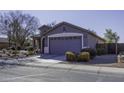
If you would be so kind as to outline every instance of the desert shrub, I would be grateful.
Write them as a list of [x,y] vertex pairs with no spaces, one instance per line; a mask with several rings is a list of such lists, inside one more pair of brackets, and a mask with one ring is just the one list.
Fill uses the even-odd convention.
[[28,56],[29,56],[30,53],[26,52],[28,53],[23,53],[23,55]]
[[33,51],[37,54],[40,54],[40,49],[36,49]]
[[12,50],[16,50],[17,49],[13,46],[9,48]]
[[9,54],[13,53],[13,50],[9,49],[11,50],[8,50],[8,53],[11,53]]
[[76,61],[76,54],[70,51],[69,51],[65,53],[66,57],[66,60],[69,61]]
[[90,56],[89,52],[81,52],[77,57],[77,61],[82,62],[83,61],[88,62],[90,60]]
[[80,52],[89,52],[90,56],[90,59],[92,59],[96,57],[96,50],[91,48],[85,48],[80,50],[82,51]]
[[30,45],[27,49],[28,52],[27,55],[33,55],[34,53],[34,48],[31,46]]
[[96,51],[97,51],[97,55],[100,55],[98,56],[103,55],[107,54],[107,52],[104,48],[97,48]]
[[12,52],[11,53],[15,55],[19,53],[19,51],[17,50],[12,50]]
[[28,51],[27,55],[25,56],[33,55],[34,53],[34,51]]
[[17,50],[21,50],[21,47],[19,46],[18,45]]
[[34,48],[31,46],[30,46],[26,49],[29,51],[34,51]]
[[7,50],[6,49],[2,49],[2,53],[4,53],[5,54]]

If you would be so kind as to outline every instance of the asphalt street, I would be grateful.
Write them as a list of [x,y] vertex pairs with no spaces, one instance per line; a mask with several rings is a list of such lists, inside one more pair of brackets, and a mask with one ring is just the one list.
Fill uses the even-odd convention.
[[66,70],[61,69],[47,68],[31,67],[21,66],[7,65],[5,66],[0,66],[0,82],[123,82],[124,80],[124,76],[111,74],[104,74],[94,73],[82,71]]

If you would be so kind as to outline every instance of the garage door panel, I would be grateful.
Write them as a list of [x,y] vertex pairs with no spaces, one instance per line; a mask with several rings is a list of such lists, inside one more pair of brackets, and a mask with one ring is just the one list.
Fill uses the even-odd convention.
[[51,38],[50,39],[50,43],[49,41],[50,49],[50,53],[53,54],[65,54],[66,51],[70,51],[79,52],[81,48],[81,37],[53,37]]

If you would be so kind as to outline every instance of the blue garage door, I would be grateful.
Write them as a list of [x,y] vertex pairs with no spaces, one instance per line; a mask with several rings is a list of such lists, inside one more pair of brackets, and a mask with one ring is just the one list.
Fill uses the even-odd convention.
[[72,37],[53,37],[49,38],[49,44],[50,54],[66,54],[64,53],[68,51],[72,51],[78,53],[79,53],[81,49],[81,36],[74,36]]

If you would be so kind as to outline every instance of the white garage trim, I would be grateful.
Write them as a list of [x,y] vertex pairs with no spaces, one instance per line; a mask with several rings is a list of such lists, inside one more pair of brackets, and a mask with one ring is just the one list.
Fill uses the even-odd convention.
[[84,34],[76,33],[60,33],[58,34],[54,34],[47,36],[50,37],[63,37],[76,36],[82,36]]
[[48,45],[47,50],[45,49],[46,52],[49,53],[49,41],[50,37],[64,37],[77,36],[81,36],[82,38],[81,42],[82,40],[81,44],[82,43],[81,45],[83,49],[83,34],[77,33],[60,33],[58,34],[53,34],[48,36],[48,40],[47,45]]

